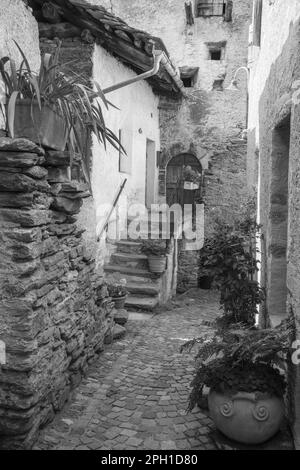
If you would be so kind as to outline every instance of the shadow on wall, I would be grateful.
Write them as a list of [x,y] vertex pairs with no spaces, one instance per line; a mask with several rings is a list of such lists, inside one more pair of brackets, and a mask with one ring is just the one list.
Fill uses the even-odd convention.
[[[299,287],[300,283],[300,220],[299,216],[300,202],[300,163],[299,159],[300,145],[300,105],[296,103],[295,98],[300,93],[294,94],[293,83],[300,78],[300,21],[290,24],[289,35],[283,47],[280,55],[272,65],[269,76],[267,80],[259,103],[260,129],[260,165],[261,191],[259,208],[265,247],[265,251],[262,261],[262,281],[267,290],[267,296],[266,307],[272,308],[272,286],[277,279],[284,277],[280,272],[280,260],[284,259],[284,271],[287,263],[286,284],[283,290],[283,296],[287,294],[287,306],[286,315],[290,312],[295,317],[296,335],[298,339],[300,332],[299,326],[300,312]],[[290,375],[294,377],[290,384],[288,398],[289,419],[294,423],[294,436],[298,447],[300,443],[300,405],[299,401],[300,380],[298,370],[295,366],[290,366]],[[277,171],[282,164],[289,169],[288,180],[282,188],[282,171]],[[266,323],[273,312],[264,307]],[[282,127],[291,114],[290,127]],[[293,387],[292,383],[299,384]],[[283,224],[285,228],[283,233]]]

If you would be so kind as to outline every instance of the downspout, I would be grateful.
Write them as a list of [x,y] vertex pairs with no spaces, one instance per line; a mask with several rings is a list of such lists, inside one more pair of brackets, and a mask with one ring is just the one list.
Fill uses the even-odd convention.
[[153,76],[157,74],[159,70],[161,61],[162,61],[164,53],[162,51],[158,50],[154,50],[153,52],[154,60],[154,64],[152,69],[146,72],[131,79],[121,82],[120,83],[107,88],[103,90],[103,93],[106,94],[127,86],[142,80],[144,80]]
[[161,63],[172,78],[183,95],[186,96],[186,94],[184,90],[184,86],[176,70],[171,63],[169,59],[163,51],[157,50],[153,51],[154,60],[154,64],[152,69],[146,72],[131,79],[121,82],[120,83],[104,89],[103,92],[105,94],[109,93],[121,88],[128,86],[132,84],[149,78],[156,75],[158,73]]

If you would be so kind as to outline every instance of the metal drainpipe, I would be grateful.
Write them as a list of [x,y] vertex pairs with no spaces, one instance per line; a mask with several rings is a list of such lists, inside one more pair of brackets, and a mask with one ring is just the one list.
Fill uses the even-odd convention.
[[169,74],[174,80],[184,96],[187,96],[183,90],[184,86],[176,71],[172,65],[170,61],[164,52],[159,50],[153,50],[154,61],[154,65],[152,69],[144,73],[126,81],[120,83],[107,88],[103,90],[103,93],[106,94],[116,90],[127,86],[142,80],[155,76],[158,72],[161,64],[163,65]]
[[121,82],[120,83],[107,88],[103,90],[103,93],[106,94],[127,86],[137,82],[151,77],[157,74],[159,70],[161,61],[163,57],[163,52],[159,50],[155,50],[153,51],[154,61],[154,65],[152,69],[146,72],[131,79]]

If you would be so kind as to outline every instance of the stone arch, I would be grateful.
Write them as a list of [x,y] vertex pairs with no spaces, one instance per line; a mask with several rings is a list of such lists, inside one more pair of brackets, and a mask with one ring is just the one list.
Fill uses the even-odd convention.
[[180,153],[169,160],[166,169],[166,203],[171,206],[174,204],[180,204],[184,207],[185,204],[194,204],[197,198],[199,198],[201,193],[201,184],[198,188],[191,191],[186,189],[183,184],[184,177],[183,176],[183,169],[188,166],[202,175],[202,166],[197,157],[189,152],[190,153]]
[[193,143],[188,147],[178,142],[168,149],[161,150],[159,165],[159,196],[166,196],[166,184],[167,168],[171,160],[176,157],[180,155],[188,154],[196,158],[202,170],[203,170],[203,166]]

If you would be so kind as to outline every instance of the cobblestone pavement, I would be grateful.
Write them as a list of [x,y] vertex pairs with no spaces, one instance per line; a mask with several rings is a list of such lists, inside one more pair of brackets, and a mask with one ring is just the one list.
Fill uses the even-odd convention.
[[211,331],[209,323],[218,314],[218,305],[215,294],[209,291],[194,290],[187,295],[179,297],[172,302],[172,307],[157,314],[132,314],[127,326],[128,332],[125,338],[110,345],[89,370],[88,375],[74,392],[72,398],[61,413],[57,415],[54,421],[44,429],[34,449],[56,449],[67,450],[78,449],[121,450],[142,449],[151,450],[182,449],[180,450],[199,449],[207,450],[216,448],[210,437],[212,426],[211,420],[197,408],[192,413],[186,414],[187,401],[193,370],[193,356],[178,353],[180,346],[186,339],[191,339],[197,334]]

